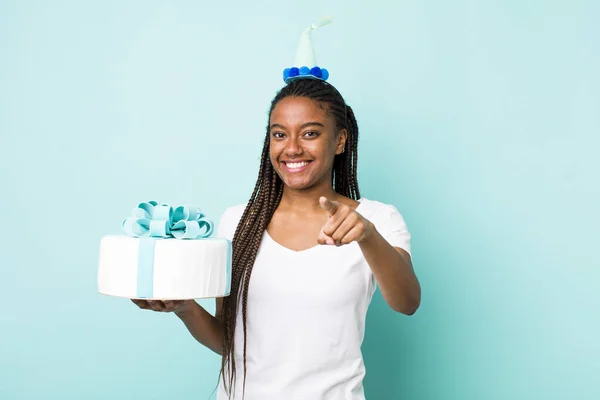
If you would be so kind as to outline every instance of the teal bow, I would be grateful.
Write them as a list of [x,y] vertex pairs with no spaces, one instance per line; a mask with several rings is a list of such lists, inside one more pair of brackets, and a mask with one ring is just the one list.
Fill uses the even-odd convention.
[[132,215],[124,220],[122,224],[122,228],[127,235],[138,237],[175,238],[178,239],[197,239],[209,237],[214,232],[214,224],[211,220],[207,219],[198,207],[188,206],[179,206],[175,208],[167,204],[159,204],[155,201],[141,202],[133,211]]

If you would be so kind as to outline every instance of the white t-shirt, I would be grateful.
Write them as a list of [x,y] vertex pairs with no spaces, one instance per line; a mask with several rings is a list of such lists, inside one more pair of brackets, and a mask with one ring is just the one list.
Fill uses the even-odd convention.
[[[356,242],[343,246],[318,245],[303,251],[290,250],[274,241],[268,233],[264,232],[250,279],[247,307],[247,370],[245,400],[364,400],[363,381],[365,370],[361,350],[364,334],[367,309],[376,288],[376,283],[372,272]],[[363,198],[355,210],[374,224],[377,230],[391,245],[402,248],[410,254],[410,236],[403,218],[394,206]],[[243,330],[240,304],[238,311],[234,352],[237,372],[234,399],[242,399],[243,371]],[[231,240],[245,207],[240,205],[226,209],[219,223],[217,235]],[[217,400],[227,399],[221,379]]]

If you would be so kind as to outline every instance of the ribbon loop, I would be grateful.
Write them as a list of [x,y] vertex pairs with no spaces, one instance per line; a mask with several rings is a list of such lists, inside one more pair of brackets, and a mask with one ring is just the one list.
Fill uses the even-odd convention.
[[198,219],[198,222],[201,228],[204,227],[206,228],[206,234],[205,232],[206,237],[210,236],[213,234],[214,230],[214,223],[210,220],[202,217]]
[[168,222],[164,220],[150,220],[149,222],[149,226],[150,236],[153,237],[167,237],[169,229]]
[[179,206],[175,208],[167,204],[159,204],[155,201],[141,202],[132,212],[132,216],[125,219],[122,223],[122,229],[127,235],[137,237],[169,238],[184,239],[195,239],[206,238],[212,235],[214,231],[214,223],[205,217],[199,207],[191,206]]
[[188,208],[184,206],[180,206],[175,209],[173,216],[173,220],[175,223],[182,220],[186,220],[190,219],[190,213]]
[[154,212],[152,216],[153,219],[158,220],[165,220],[170,225],[172,221],[173,217],[173,208],[165,204],[164,204],[154,208]]
[[172,232],[173,236],[179,239],[184,239],[196,237],[200,236],[200,230],[197,221],[183,221],[183,220],[176,223],[173,228]]

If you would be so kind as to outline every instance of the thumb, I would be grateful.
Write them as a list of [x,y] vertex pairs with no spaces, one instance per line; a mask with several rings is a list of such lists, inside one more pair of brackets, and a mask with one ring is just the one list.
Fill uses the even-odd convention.
[[328,215],[334,215],[337,211],[339,207],[339,206],[338,202],[334,201],[330,201],[330,200],[323,196],[321,196],[319,201],[322,208],[330,214]]

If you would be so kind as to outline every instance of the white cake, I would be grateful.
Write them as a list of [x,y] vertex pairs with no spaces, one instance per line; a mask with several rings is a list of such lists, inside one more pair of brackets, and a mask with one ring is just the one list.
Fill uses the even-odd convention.
[[[205,220],[199,210],[179,207],[175,210],[167,205],[159,205],[155,202],[141,203],[134,211],[134,216],[123,221],[123,227],[127,235],[108,235],[101,238],[98,267],[98,292],[105,295],[135,299],[151,299],[166,300],[212,298],[228,296],[230,292],[231,274],[231,242],[226,239],[208,237],[213,231],[212,222]],[[182,227],[178,233],[174,230]]]

